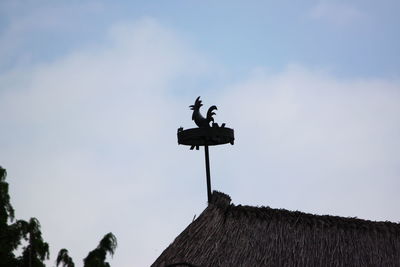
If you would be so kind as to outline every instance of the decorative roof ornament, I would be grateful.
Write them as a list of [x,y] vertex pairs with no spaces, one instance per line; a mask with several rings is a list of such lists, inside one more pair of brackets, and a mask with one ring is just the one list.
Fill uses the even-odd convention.
[[218,108],[214,105],[209,108],[205,117],[200,113],[200,109],[203,105],[199,95],[195,101],[194,105],[190,105],[189,108],[193,110],[192,119],[198,127],[184,130],[181,126],[177,131],[178,144],[188,145],[192,151],[195,147],[198,151],[200,146],[204,146],[205,152],[206,173],[208,202],[210,203],[211,199],[211,186],[210,175],[209,152],[209,146],[221,145],[229,143],[233,146],[234,142],[234,130],[225,126],[225,123],[222,123],[221,126],[214,122],[213,116],[216,115],[214,111]]
[[214,105],[209,108],[207,113],[207,117],[205,118],[201,115],[200,110],[201,106],[203,106],[199,96],[195,101],[195,103],[196,104],[189,106],[192,111],[193,109],[192,119],[198,127],[210,127],[210,123],[211,121],[214,122],[214,120],[213,115],[217,115],[213,112],[213,110],[217,110],[217,107]]

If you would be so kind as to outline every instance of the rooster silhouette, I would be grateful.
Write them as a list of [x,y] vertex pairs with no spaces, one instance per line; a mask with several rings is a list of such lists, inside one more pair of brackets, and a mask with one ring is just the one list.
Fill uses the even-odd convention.
[[210,127],[210,123],[211,121],[214,122],[214,120],[213,115],[217,115],[212,111],[217,110],[217,107],[214,105],[212,106],[208,109],[206,118],[204,118],[200,112],[200,107],[203,106],[199,96],[195,101],[194,105],[191,105],[189,106],[191,110],[193,110],[192,118],[198,127],[202,128],[206,127]]

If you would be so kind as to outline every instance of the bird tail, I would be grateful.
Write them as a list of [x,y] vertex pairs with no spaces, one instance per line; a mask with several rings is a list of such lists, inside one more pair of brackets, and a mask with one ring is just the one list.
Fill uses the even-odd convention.
[[199,110],[202,105],[202,101],[200,100],[200,96],[196,98],[194,105],[191,105],[189,106],[191,110]]
[[210,122],[212,121],[213,123],[214,121],[213,115],[216,115],[216,113],[212,111],[217,110],[217,107],[214,105],[210,107],[207,112],[207,121]]

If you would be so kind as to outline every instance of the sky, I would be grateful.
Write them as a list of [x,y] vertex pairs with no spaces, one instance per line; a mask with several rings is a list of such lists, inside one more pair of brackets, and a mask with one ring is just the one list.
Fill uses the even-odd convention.
[[190,151],[188,147],[177,145],[177,127],[194,128],[189,107],[199,95],[203,101],[203,114],[210,105],[217,105],[216,123],[224,123],[235,130],[235,144],[210,148],[212,188],[230,195],[234,204],[261,206],[382,221],[400,222],[400,74],[399,2],[386,0],[309,1],[38,1],[2,0],[0,7],[0,165],[7,169],[11,200],[18,219],[39,218],[44,238],[50,245],[50,258],[46,266],[55,266],[55,258],[61,248],[68,249],[77,266],[83,266],[82,260],[107,232],[113,232],[119,241],[114,258],[109,258],[112,266],[149,266],[186,226],[206,208],[207,200],[203,151]]

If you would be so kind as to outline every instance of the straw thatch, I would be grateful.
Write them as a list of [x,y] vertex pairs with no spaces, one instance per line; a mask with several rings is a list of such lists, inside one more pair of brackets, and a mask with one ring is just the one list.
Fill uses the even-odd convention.
[[190,224],[158,258],[151,266],[278,266],[400,266],[400,224],[388,222],[375,222],[361,219],[332,216],[322,216],[265,207],[236,206],[230,203],[230,196],[214,191],[212,201],[197,219]]

